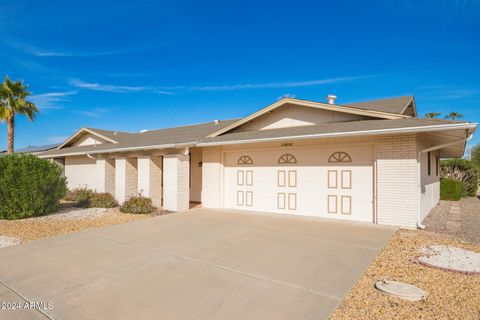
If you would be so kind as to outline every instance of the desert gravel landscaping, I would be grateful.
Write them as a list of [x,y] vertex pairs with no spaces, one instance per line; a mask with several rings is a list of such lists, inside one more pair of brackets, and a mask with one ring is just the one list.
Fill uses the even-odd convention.
[[22,242],[40,239],[75,232],[86,229],[145,219],[151,215],[128,214],[120,213],[118,208],[105,209],[101,208],[87,208],[83,209],[77,208],[67,208],[53,214],[41,217],[31,218],[19,220],[0,220],[0,236],[18,238]]
[[[399,230],[372,263],[367,270],[332,316],[331,320],[351,319],[480,319],[480,275],[469,275],[433,268],[414,262],[414,258],[425,252],[426,247],[442,245],[460,248],[480,253],[480,200],[476,197],[469,197],[456,202],[448,201],[442,201],[436,206],[425,220],[426,230]],[[427,291],[428,295],[425,300],[417,302],[405,301],[380,292],[374,288],[375,281],[385,279],[409,283]],[[461,208],[458,218],[459,226],[458,231],[452,232],[447,227],[447,223],[451,217],[452,213],[450,209],[452,205]]]
[[[350,292],[344,301],[331,317],[332,320],[351,319],[480,319],[480,276],[468,275],[445,271],[424,266],[413,262],[412,258],[421,253],[422,248],[433,245],[448,245],[480,252],[480,245],[466,242],[449,235],[417,230],[398,230],[379,256],[377,256],[360,280]],[[427,298],[423,301],[415,302],[405,301],[382,293],[374,288],[374,282],[385,279],[399,281],[412,284],[428,292]]]

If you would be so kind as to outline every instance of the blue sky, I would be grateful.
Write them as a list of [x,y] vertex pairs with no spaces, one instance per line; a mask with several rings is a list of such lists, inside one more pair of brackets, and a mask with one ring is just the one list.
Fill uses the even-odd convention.
[[[324,101],[327,94],[336,94],[340,104],[349,102],[403,95],[414,95],[420,114],[435,111],[445,114],[451,111],[461,112],[468,121],[480,122],[480,0],[384,1],[210,1],[8,1],[0,0],[0,75],[25,80],[33,94],[32,99],[42,111],[34,123],[30,123],[23,117],[17,117],[16,147],[59,142],[84,126],[130,131],[135,131],[240,117],[255,111],[288,94],[303,99]],[[6,124],[0,124],[0,150],[6,147]],[[472,143],[480,143],[478,134]]]

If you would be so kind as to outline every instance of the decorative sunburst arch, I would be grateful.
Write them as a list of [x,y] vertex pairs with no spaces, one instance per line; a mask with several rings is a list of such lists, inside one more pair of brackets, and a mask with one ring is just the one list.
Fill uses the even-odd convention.
[[241,156],[238,160],[237,163],[237,164],[242,165],[248,165],[253,164],[253,161],[251,157],[246,155]]
[[328,162],[332,163],[339,162],[352,162],[352,159],[350,155],[345,152],[341,151],[339,151],[331,154],[328,160]]
[[297,163],[296,157],[291,154],[284,154],[278,158],[278,164],[293,164]]

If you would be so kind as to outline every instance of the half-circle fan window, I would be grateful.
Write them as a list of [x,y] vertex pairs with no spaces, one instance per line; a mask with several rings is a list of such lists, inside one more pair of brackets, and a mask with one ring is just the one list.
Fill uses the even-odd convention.
[[297,163],[297,161],[295,157],[291,154],[283,154],[278,160],[278,164],[293,164]]
[[239,158],[237,163],[240,165],[248,165],[253,164],[253,161],[251,157],[244,155]]
[[344,152],[335,152],[331,154],[328,160],[328,162],[351,162],[352,160],[349,154],[348,154]]

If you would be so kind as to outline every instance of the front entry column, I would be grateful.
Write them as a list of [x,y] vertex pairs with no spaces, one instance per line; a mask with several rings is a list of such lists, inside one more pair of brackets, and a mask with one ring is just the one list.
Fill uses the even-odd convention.
[[163,156],[163,194],[164,192],[163,201],[164,203],[163,208],[167,210],[176,211],[189,210],[190,190],[190,170],[189,155],[179,154],[173,154]]
[[109,193],[115,197],[115,159],[96,159],[97,177],[98,180],[96,186],[97,184],[96,192],[105,192]]
[[162,207],[162,157],[144,156],[146,157],[138,157],[138,192],[143,196],[151,198],[153,204],[157,207]]
[[138,177],[137,172],[137,158],[131,158],[124,157],[120,158],[115,158],[115,197],[117,201],[121,204],[130,197],[137,195],[138,191],[137,186]]

